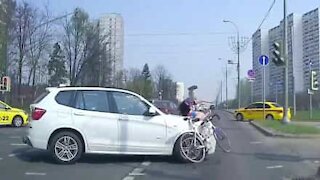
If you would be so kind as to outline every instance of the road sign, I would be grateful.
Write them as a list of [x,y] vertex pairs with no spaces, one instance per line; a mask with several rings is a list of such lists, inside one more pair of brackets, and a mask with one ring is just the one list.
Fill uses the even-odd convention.
[[248,78],[255,78],[255,71],[251,69],[247,71]]
[[264,66],[267,65],[268,65],[269,61],[269,60],[268,56],[264,55],[261,55],[259,58],[259,63]]
[[308,93],[309,95],[313,95],[314,93],[312,90],[308,89]]

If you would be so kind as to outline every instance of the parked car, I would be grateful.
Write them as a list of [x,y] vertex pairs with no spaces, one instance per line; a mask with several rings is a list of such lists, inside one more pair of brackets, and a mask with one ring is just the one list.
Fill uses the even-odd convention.
[[20,127],[24,125],[28,124],[28,115],[24,110],[12,107],[2,101],[0,101],[0,125],[11,125],[15,127]]
[[179,115],[178,107],[177,106],[174,102],[167,100],[152,100],[152,103],[159,109],[163,112],[167,114],[172,114]]
[[183,159],[183,155],[180,144],[182,134],[193,131],[183,117],[172,115],[167,115],[161,111],[152,104],[139,95],[130,91],[112,88],[86,87],[57,87],[55,88],[47,88],[47,93],[31,105],[32,112],[32,116],[27,134],[23,139],[23,142],[35,148],[47,150],[51,153],[52,157],[59,163],[74,163],[85,153],[149,155],[172,155]]
[[[237,120],[242,120],[246,119],[255,120],[259,120],[264,119],[263,114],[263,102],[255,102],[244,108],[237,109],[235,112],[236,121]],[[284,112],[284,108],[280,105],[274,102],[265,102],[265,118],[268,120],[282,120]],[[289,119],[291,119],[291,115],[290,108],[288,111],[288,115]]]

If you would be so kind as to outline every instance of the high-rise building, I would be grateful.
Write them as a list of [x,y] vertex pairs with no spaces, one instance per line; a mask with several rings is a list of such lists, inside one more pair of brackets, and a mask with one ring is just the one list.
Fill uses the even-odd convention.
[[[283,22],[281,21],[279,25],[271,29],[267,32],[262,30],[259,30],[254,33],[252,37],[253,58],[252,63],[253,69],[256,73],[256,77],[255,81],[253,85],[253,89],[255,100],[262,100],[262,83],[263,79],[262,72],[262,66],[259,64],[258,59],[262,54],[269,55],[270,59],[270,63],[266,68],[266,96],[268,100],[278,101],[282,102],[283,98],[284,86],[284,70],[283,66],[276,66],[272,61],[272,51],[274,50],[273,45],[276,42],[283,44]],[[302,62],[303,56],[303,39],[302,16],[291,14],[287,17],[288,23],[287,39],[288,51],[288,67],[289,79],[288,86],[290,98],[291,103],[293,99],[293,92],[297,93],[304,91],[303,60]]]
[[[263,71],[262,66],[259,62],[259,57],[262,55],[267,55],[269,54],[268,45],[268,31],[262,29],[258,29],[252,36],[252,53],[253,51],[252,58],[252,67],[255,73],[255,80],[254,80],[252,85],[253,99],[256,101],[261,101],[263,98]],[[266,74],[265,83],[266,87],[268,87],[269,81],[269,66],[265,66],[265,76]],[[269,93],[268,90],[270,89],[265,87],[266,91],[266,97]]]
[[116,79],[119,72],[120,74],[123,69],[124,44],[124,31],[123,20],[122,15],[114,13],[110,13],[112,14],[107,14],[103,16],[99,19],[100,27],[100,31],[102,35],[106,37],[108,41],[106,49],[108,54],[108,59],[110,60],[112,72],[111,74],[113,81],[113,83]]
[[[302,18],[303,30],[303,66],[304,84],[304,88],[305,92],[309,87],[310,89],[310,70],[314,70],[318,72],[319,74],[320,62],[319,64],[320,59],[319,54],[320,54],[319,49],[320,40],[319,35],[320,35],[319,26],[319,8],[318,8],[304,14]],[[311,69],[309,65],[309,64],[311,63]]]
[[[287,26],[288,32],[287,30],[288,62],[288,84],[289,94],[293,95],[293,92],[297,93],[303,91],[303,73],[302,66],[303,68],[302,57],[302,17],[294,14],[290,14],[287,18],[288,22]],[[269,94],[270,97],[274,97],[274,100],[278,100],[278,96],[283,97],[284,89],[284,66],[276,66],[274,63],[270,63],[269,76],[270,79]],[[272,51],[274,50],[273,43],[278,42],[282,48],[283,40],[283,21],[279,25],[269,30],[269,53],[272,59]]]

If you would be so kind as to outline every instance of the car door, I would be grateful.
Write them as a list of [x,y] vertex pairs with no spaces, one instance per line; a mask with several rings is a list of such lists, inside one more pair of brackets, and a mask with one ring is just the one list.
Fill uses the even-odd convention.
[[165,143],[166,137],[166,128],[165,117],[158,115],[150,115],[149,110],[150,106],[146,102],[135,95],[123,92],[112,92],[113,102],[117,108],[117,112],[119,113],[119,139],[120,151],[124,153],[133,154],[158,154],[164,152],[166,147]]
[[263,119],[263,103],[256,103],[256,105],[255,109],[253,109],[252,115],[252,119],[256,119],[260,120]]
[[74,122],[79,129],[83,132],[85,137],[86,137],[89,151],[94,152],[118,152],[119,148],[118,141],[118,114],[111,112],[111,108],[109,104],[108,95],[108,91],[96,90],[93,91],[89,90],[84,90],[82,91],[77,91],[75,102],[75,107],[73,110],[73,118]]
[[256,109],[256,103],[252,103],[254,104],[250,104],[247,108],[246,106],[244,113],[242,114],[244,114],[244,118],[247,119],[252,119],[253,117],[254,110]]
[[11,124],[12,117],[10,120],[10,116],[9,118],[11,111],[10,113],[10,109],[5,108],[7,107],[4,103],[0,102],[0,124],[4,125]]

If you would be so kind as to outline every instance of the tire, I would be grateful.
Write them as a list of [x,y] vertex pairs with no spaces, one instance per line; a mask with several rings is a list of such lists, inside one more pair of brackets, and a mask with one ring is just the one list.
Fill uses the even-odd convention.
[[236,116],[236,120],[239,121],[243,121],[244,119],[243,115],[240,113],[239,112]]
[[230,152],[231,150],[231,144],[229,140],[229,139],[224,131],[220,128],[216,127],[215,129],[214,127],[214,138],[215,138],[218,145],[224,152]]
[[22,117],[20,116],[16,116],[13,118],[12,125],[12,126],[17,127],[21,127],[22,126],[24,121]]
[[266,117],[266,120],[274,120],[274,117],[272,115],[268,114]]
[[[202,146],[204,147],[197,150],[195,148],[196,153],[197,153],[196,157],[192,158],[188,156],[187,155],[184,151],[182,147],[184,142],[195,138],[193,133],[187,133],[182,135],[181,135],[176,142],[174,148],[174,157],[181,162],[186,163],[198,163],[202,162],[205,158],[207,153],[206,152],[203,141],[198,137],[196,137],[197,145]],[[190,142],[193,143],[193,141]]]
[[[53,157],[54,161],[60,164],[72,164],[76,162],[76,161],[80,159],[83,153],[83,149],[84,145],[80,139],[77,135],[69,131],[62,131],[64,132],[60,132],[53,137],[51,141],[48,149]],[[70,147],[68,149],[67,145],[68,146]]]

